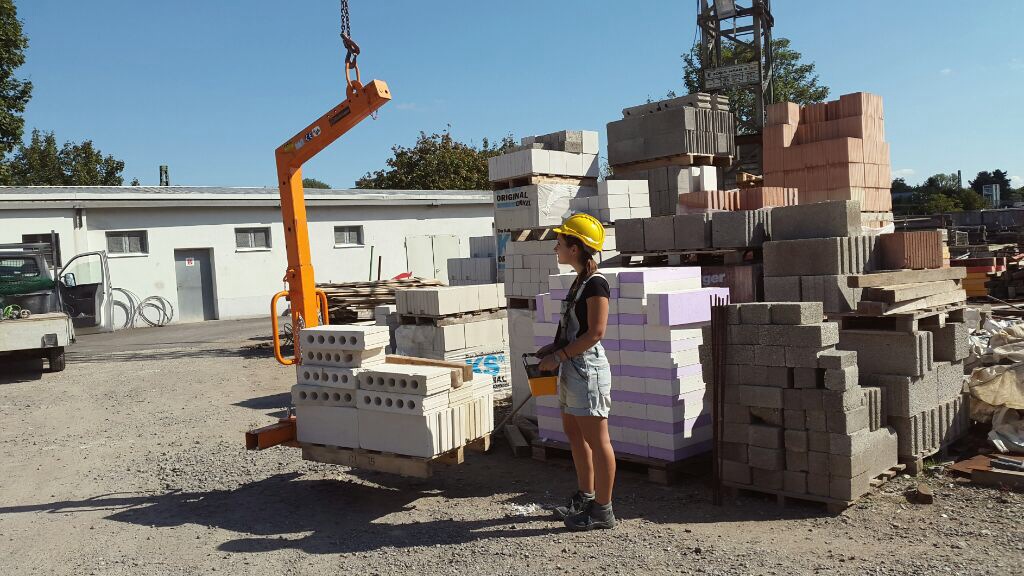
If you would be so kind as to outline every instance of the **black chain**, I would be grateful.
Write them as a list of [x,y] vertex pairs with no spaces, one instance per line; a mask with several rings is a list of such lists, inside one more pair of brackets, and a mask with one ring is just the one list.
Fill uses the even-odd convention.
[[348,0],[340,0],[340,10],[341,28],[340,35],[346,49],[346,62],[351,66],[356,66],[356,61],[360,51],[359,46],[351,39],[351,25],[349,11]]

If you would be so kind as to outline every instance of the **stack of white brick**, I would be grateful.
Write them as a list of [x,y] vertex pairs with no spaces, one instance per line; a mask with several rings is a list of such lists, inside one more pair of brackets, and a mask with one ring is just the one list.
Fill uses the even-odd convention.
[[[710,450],[711,438],[710,393],[706,394],[704,376],[698,347],[703,343],[701,328],[709,323],[713,296],[727,297],[729,290],[721,288],[701,288],[701,276],[699,267],[677,268],[622,268],[601,270],[611,288],[609,319],[605,337],[602,341],[611,365],[613,403],[609,423],[613,446],[620,452],[671,461],[681,460]],[[551,292],[538,296],[534,346],[540,347],[553,341],[559,320],[562,301],[570,297],[569,290],[576,275],[567,274],[550,277]],[[538,397],[536,408],[541,437],[566,441],[562,428],[557,396]]]
[[493,236],[475,237],[469,237],[470,258],[452,258],[448,260],[448,266],[449,284],[454,286],[459,285],[492,284],[503,280],[498,280],[496,261],[496,240]]
[[379,451],[418,457],[433,457],[463,445],[490,432],[493,427],[493,391],[488,380],[472,380],[453,390],[451,369],[438,367],[386,364],[383,349],[389,335],[385,328],[374,326],[324,326],[303,330],[300,335],[303,362],[298,368],[299,383],[292,388],[292,396],[296,409],[297,439],[302,442]]
[[496,392],[506,391],[509,385],[509,367],[508,358],[509,342],[508,321],[504,310],[506,303],[503,284],[486,284],[460,287],[436,287],[402,290],[397,291],[398,311],[402,324],[396,331],[397,353],[401,355],[468,363],[480,379],[491,381]]
[[[507,296],[518,298],[532,298],[548,290],[548,276],[572,272],[571,265],[560,265],[554,252],[556,240],[552,234],[549,239],[539,240],[511,241],[507,243],[504,262],[505,274],[505,292]],[[604,250],[595,255],[595,259],[600,265],[617,256],[615,234],[615,228],[605,227],[605,234]]]
[[606,180],[598,183],[597,196],[579,197],[572,200],[570,206],[573,211],[587,213],[597,218],[604,223],[612,223],[619,220],[633,218],[646,218],[651,216],[650,198],[647,180]]

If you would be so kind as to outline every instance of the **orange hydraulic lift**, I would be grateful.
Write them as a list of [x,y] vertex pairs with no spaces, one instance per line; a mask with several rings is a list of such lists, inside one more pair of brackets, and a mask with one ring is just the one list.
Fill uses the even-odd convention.
[[[341,36],[346,48],[345,73],[347,84],[346,99],[313,122],[275,150],[288,265],[284,278],[289,288],[274,295],[271,302],[274,355],[281,364],[292,365],[300,362],[299,338],[294,337],[294,356],[288,359],[282,354],[277,315],[277,306],[280,298],[287,296],[290,302],[293,334],[297,335],[302,328],[314,327],[328,322],[328,310],[325,292],[316,289],[311,257],[301,168],[303,164],[392,99],[387,84],[380,80],[373,80],[365,85],[361,84],[357,59],[360,49],[350,36],[347,0],[341,0],[342,28]],[[272,425],[246,433],[246,449],[260,449],[295,441],[295,421],[292,415]]]

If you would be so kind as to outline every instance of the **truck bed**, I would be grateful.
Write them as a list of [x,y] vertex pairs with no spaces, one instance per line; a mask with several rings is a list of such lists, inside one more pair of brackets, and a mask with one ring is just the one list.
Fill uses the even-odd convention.
[[[40,350],[51,348],[67,346],[75,338],[71,320],[65,313],[55,312],[54,313],[34,314],[27,319],[5,320],[0,321],[0,353],[24,350]],[[56,336],[55,345],[53,338],[50,334]]]

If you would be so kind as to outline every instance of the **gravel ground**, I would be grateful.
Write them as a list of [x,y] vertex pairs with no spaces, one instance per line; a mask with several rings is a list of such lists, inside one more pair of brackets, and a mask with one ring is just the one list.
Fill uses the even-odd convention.
[[244,451],[243,431],[271,422],[287,403],[292,371],[276,364],[266,346],[266,321],[237,321],[141,330],[81,338],[62,374],[4,371],[0,378],[0,556],[0,574],[301,574],[350,572],[358,574],[548,574],[562,571],[625,574],[1018,574],[1024,557],[1024,494],[958,484],[941,474],[926,477],[936,493],[935,505],[911,505],[904,494],[919,480],[900,477],[837,517],[813,506],[780,508],[771,500],[746,495],[713,507],[706,474],[672,487],[655,486],[633,473],[620,474],[614,507],[622,522],[616,530],[582,534],[568,533],[541,509],[574,489],[574,475],[568,463],[514,459],[500,440],[490,454],[470,454],[463,465],[443,469],[430,480],[417,480],[301,461],[298,450],[280,447],[256,453]]

